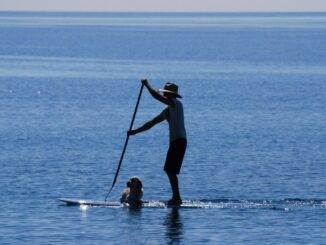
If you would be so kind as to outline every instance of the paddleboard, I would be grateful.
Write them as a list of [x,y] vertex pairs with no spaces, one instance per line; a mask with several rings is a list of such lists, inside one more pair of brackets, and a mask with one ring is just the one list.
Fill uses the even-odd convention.
[[[92,206],[113,207],[127,207],[130,205],[126,204],[122,204],[119,202],[112,202],[95,200],[83,199],[63,198],[58,198],[58,200],[64,203],[69,206],[83,206],[81,205],[88,206]],[[201,205],[196,204],[198,203],[187,202],[179,206],[175,205],[166,205],[166,203],[162,201],[152,201],[154,200],[146,201],[148,200],[144,201],[142,207],[145,208],[203,208],[203,206]]]
[[69,206],[78,206],[82,205],[93,206],[104,206],[113,207],[117,207],[124,206],[120,203],[116,202],[111,202],[95,200],[79,199],[61,198],[57,199]]

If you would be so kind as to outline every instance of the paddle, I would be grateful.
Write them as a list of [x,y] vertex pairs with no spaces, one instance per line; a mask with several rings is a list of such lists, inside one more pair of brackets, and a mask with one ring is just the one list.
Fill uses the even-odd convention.
[[[105,199],[105,201],[106,201],[114,186],[116,182],[118,175],[122,162],[126,149],[129,139],[129,134],[127,134],[127,135],[124,146],[122,153],[115,176],[111,187]],[[130,126],[129,131],[132,130],[133,125],[137,111],[140,100],[144,85],[142,83],[140,90],[137,101],[134,112]]]

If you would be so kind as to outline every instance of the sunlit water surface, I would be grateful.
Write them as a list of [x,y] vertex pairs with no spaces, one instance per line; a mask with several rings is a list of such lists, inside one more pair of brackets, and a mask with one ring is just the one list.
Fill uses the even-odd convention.
[[[325,244],[326,238],[326,167],[326,81],[326,14],[142,14],[0,13],[0,183],[1,189],[0,244],[263,244]],[[116,203],[128,177],[135,175],[141,176],[144,187],[144,199],[152,201],[145,208],[69,206],[60,203],[56,198],[63,197],[103,200],[113,180],[140,87],[140,78],[147,78],[155,88],[160,88],[168,80],[178,83],[183,99],[188,137],[188,147],[180,177],[180,186],[183,198],[190,208],[164,208],[158,201],[166,200],[171,196],[168,181],[162,169],[168,144],[167,124],[158,125],[150,131],[131,138],[116,186],[108,200]],[[164,108],[144,90],[135,123],[136,127],[152,118]]]

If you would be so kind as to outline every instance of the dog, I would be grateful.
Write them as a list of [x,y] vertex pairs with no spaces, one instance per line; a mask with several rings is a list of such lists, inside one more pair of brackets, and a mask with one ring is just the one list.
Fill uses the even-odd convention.
[[130,205],[132,207],[139,207],[142,205],[142,201],[141,199],[143,195],[143,186],[141,181],[139,177],[135,176],[134,176],[130,178],[126,184],[127,186],[128,187],[124,189],[121,195],[120,202],[124,204],[126,203]]

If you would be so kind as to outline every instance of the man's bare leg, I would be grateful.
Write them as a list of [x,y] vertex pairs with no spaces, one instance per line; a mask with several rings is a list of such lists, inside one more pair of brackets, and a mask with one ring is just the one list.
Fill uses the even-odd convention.
[[172,198],[168,203],[168,204],[174,205],[178,205],[182,204],[182,200],[180,195],[179,188],[178,179],[176,174],[172,173],[167,173],[170,183],[172,190],[173,195]]

